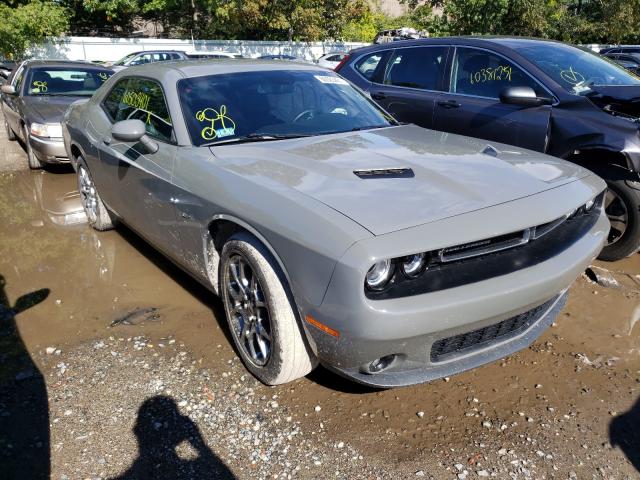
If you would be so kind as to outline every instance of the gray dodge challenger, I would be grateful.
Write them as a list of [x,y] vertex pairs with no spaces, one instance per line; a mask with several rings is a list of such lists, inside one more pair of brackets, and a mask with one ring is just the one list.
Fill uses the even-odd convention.
[[266,61],[163,62],[128,69],[113,76],[91,98],[73,103],[62,122],[65,146],[76,171],[81,198],[92,227],[101,231],[111,228],[119,220],[222,298],[231,335],[246,368],[265,384],[282,384],[308,374],[318,363],[364,385],[391,387],[424,382],[485,364],[528,346],[549,326],[563,306],[569,285],[601,251],[610,226],[602,208],[604,181],[576,165],[525,149],[399,124],[361,92],[335,73],[310,65]]

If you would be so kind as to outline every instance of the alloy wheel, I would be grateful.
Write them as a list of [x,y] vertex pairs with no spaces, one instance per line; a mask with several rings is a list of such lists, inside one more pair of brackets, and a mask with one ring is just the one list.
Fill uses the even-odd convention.
[[267,364],[271,355],[272,340],[270,318],[268,306],[264,295],[264,291],[256,274],[245,258],[239,254],[234,254],[229,259],[227,266],[225,291],[229,307],[229,320],[232,332],[241,347],[252,363],[258,366],[263,366]]
[[96,190],[91,178],[87,171],[83,166],[79,166],[78,171],[80,183],[80,195],[83,206],[91,223],[96,223],[98,216],[98,199]]
[[607,189],[604,203],[605,211],[611,224],[611,227],[608,238],[608,245],[612,245],[622,238],[628,227],[629,216],[627,208],[621,197],[612,189]]

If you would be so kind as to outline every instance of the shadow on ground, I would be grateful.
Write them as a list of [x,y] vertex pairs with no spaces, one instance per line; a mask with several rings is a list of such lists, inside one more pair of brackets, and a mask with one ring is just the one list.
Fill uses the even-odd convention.
[[174,400],[167,396],[155,396],[148,399],[140,406],[136,423],[133,430],[138,442],[139,453],[138,457],[127,471],[112,480],[128,480],[165,479],[169,480],[194,479],[209,479],[232,480],[236,478],[222,460],[218,458],[206,444],[197,425],[188,417],[181,414]]
[[614,418],[611,422],[609,428],[610,443],[614,446],[619,446],[627,458],[639,473],[640,471],[640,397],[629,411]]
[[2,470],[0,477],[5,478],[50,479],[50,442],[48,400],[45,380],[30,356],[21,337],[16,324],[16,315],[44,301],[49,296],[49,289],[42,289],[20,296],[12,306],[5,291],[6,280],[0,274],[0,463]]

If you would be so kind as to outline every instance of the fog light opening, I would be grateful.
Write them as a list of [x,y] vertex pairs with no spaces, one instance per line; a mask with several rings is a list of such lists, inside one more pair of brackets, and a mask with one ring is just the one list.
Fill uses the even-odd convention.
[[393,354],[391,355],[384,356],[375,360],[370,363],[368,368],[370,373],[378,373],[382,372],[390,367],[393,363],[397,355]]

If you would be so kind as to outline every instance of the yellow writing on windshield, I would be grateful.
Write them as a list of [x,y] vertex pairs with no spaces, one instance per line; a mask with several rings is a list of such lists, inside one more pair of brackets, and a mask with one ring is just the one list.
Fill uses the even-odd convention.
[[98,75],[99,78],[104,82],[110,78],[110,77],[111,76],[104,72],[99,72]]
[[512,73],[512,66],[498,66],[494,68],[487,67],[470,74],[470,83],[473,84],[483,83],[493,81],[511,81]]
[[584,76],[579,72],[575,70],[571,66],[566,70],[562,70],[560,73],[561,78],[566,82],[572,85],[576,85],[585,81]]
[[47,92],[48,88],[47,87],[47,82],[45,81],[34,81],[32,84],[32,92],[37,93],[42,93]]
[[227,116],[227,109],[226,105],[222,105],[219,110],[212,108],[206,108],[197,112],[195,118],[200,122],[210,122],[210,125],[205,127],[201,130],[202,139],[209,140],[235,135],[236,124],[231,118]]

